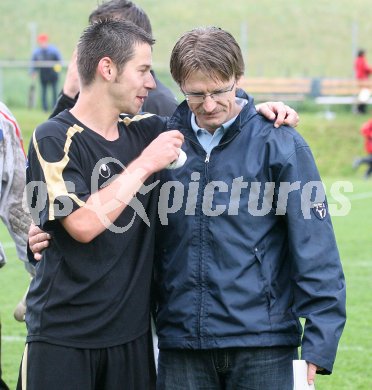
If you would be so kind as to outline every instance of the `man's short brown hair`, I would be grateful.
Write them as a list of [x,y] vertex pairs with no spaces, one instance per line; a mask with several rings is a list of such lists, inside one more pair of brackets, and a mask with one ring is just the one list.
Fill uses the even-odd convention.
[[171,54],[170,65],[170,69],[173,79],[181,86],[193,72],[200,71],[215,80],[227,81],[233,78],[239,79],[244,73],[244,62],[240,47],[232,35],[226,31],[216,27],[199,27],[183,34],[174,47]]

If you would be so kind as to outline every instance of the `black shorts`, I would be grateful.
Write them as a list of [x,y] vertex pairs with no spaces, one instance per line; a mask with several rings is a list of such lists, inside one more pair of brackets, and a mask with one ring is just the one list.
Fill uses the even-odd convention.
[[123,345],[100,349],[84,349],[60,346],[42,342],[32,342],[27,344],[24,353],[17,386],[17,390],[144,390],[155,389],[156,376],[153,351],[152,347],[151,334],[146,334],[136,339]]

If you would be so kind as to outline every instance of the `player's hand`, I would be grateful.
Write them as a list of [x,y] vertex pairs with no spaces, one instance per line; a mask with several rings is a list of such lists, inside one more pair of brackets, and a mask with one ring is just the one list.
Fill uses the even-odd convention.
[[41,252],[46,248],[49,246],[49,241],[51,238],[50,234],[48,234],[32,223],[30,226],[28,236],[29,242],[29,246],[34,255],[35,260],[39,261],[40,259],[41,261],[42,256]]
[[315,380],[316,372],[323,371],[323,368],[317,367],[315,364],[308,362],[307,377],[308,384],[310,385],[314,384]]
[[161,170],[168,166],[169,164],[178,159],[180,153],[180,149],[184,140],[184,136],[177,130],[170,130],[162,133],[145,148],[138,159],[142,165],[147,167],[148,170],[152,172],[156,172]]
[[275,121],[274,125],[276,128],[282,125],[288,125],[292,127],[296,127],[299,122],[299,117],[296,111],[289,106],[284,104],[283,102],[264,102],[266,103],[257,104],[256,109],[259,113],[271,121]]

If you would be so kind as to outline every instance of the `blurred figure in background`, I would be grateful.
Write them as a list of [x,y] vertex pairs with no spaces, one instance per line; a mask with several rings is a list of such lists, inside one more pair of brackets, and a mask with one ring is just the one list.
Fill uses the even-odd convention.
[[[128,20],[134,23],[152,36],[152,29],[150,21],[146,13],[138,6],[131,1],[123,0],[110,0],[98,6],[89,16],[89,23],[91,24],[99,20],[107,19]],[[176,98],[170,89],[165,86],[157,77],[154,71],[150,70],[156,83],[156,88],[150,91],[142,107],[142,112],[148,112],[162,116],[171,116],[177,107],[178,103]],[[79,83],[77,74],[76,57],[76,52],[74,51],[71,61],[68,67],[63,89],[58,98],[58,103],[54,108],[53,112],[50,117],[53,117],[65,109],[69,109],[73,107],[77,99],[79,92]]]
[[[31,73],[33,80],[39,74],[41,89],[42,108],[46,112],[56,104],[57,98],[57,91],[58,75],[61,69],[61,64],[56,63],[54,64],[47,64],[37,63],[45,61],[59,62],[63,60],[57,47],[48,43],[48,36],[43,33],[38,35],[37,39],[38,47],[33,51],[31,59],[32,64]],[[51,88],[52,100],[50,106],[48,103],[48,88]]]
[[[11,236],[15,243],[18,257],[25,262],[25,268],[32,276],[34,273],[34,269],[27,260],[27,246],[28,232],[31,222],[31,217],[28,211],[26,203],[23,202],[23,196],[25,185],[26,157],[24,151],[22,137],[19,125],[13,115],[5,104],[0,101],[0,175],[1,179],[0,190],[0,218],[7,228]],[[0,243],[0,266],[5,264],[5,255]]]
[[358,97],[359,103],[357,106],[357,111],[362,114],[366,113],[367,106],[366,101],[368,101],[370,94],[367,83],[366,83],[372,71],[372,68],[369,66],[365,56],[365,50],[360,49],[355,60],[354,64],[355,76],[358,82],[359,87],[361,88],[360,93]]
[[357,169],[360,165],[365,164],[368,166],[367,170],[364,175],[364,176],[367,180],[372,174],[372,119],[370,119],[370,120],[363,124],[360,130],[361,133],[365,140],[364,144],[366,153],[367,153],[367,156],[362,158],[358,158],[355,160],[353,165],[354,169]]
[[[11,236],[15,243],[18,257],[25,262],[26,269],[32,274],[33,272],[33,266],[27,260],[26,248],[28,231],[31,221],[31,217],[22,203],[23,193],[25,186],[25,179],[26,159],[23,147],[20,129],[15,118],[5,104],[0,101],[0,175],[1,179],[0,186],[0,218],[7,228]],[[0,268],[6,263],[5,253],[0,242]],[[9,389],[1,378],[1,358],[0,360],[0,390]],[[1,354],[1,336],[0,338],[0,356]],[[0,337],[1,335],[1,322],[0,324]]]

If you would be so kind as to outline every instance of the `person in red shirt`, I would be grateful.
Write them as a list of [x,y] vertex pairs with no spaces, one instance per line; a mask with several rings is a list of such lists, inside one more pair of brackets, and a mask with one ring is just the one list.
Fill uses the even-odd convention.
[[[369,87],[366,83],[372,71],[372,69],[369,65],[366,59],[365,54],[365,50],[360,49],[357,54],[354,64],[355,76],[357,80],[358,84],[362,91]],[[363,114],[367,112],[366,111],[367,106],[365,102],[361,98],[357,108],[358,112]]]
[[360,49],[355,60],[354,69],[355,67],[355,75],[357,80],[367,80],[372,71],[372,68],[369,66],[365,56],[365,50],[361,49]]
[[368,166],[367,171],[366,171],[364,176],[367,180],[372,174],[372,119],[370,119],[370,120],[363,124],[360,131],[362,135],[365,139],[365,143],[364,143],[366,154],[367,152],[368,156],[361,158],[356,159],[353,165],[355,169],[359,167],[362,164],[367,164]]

